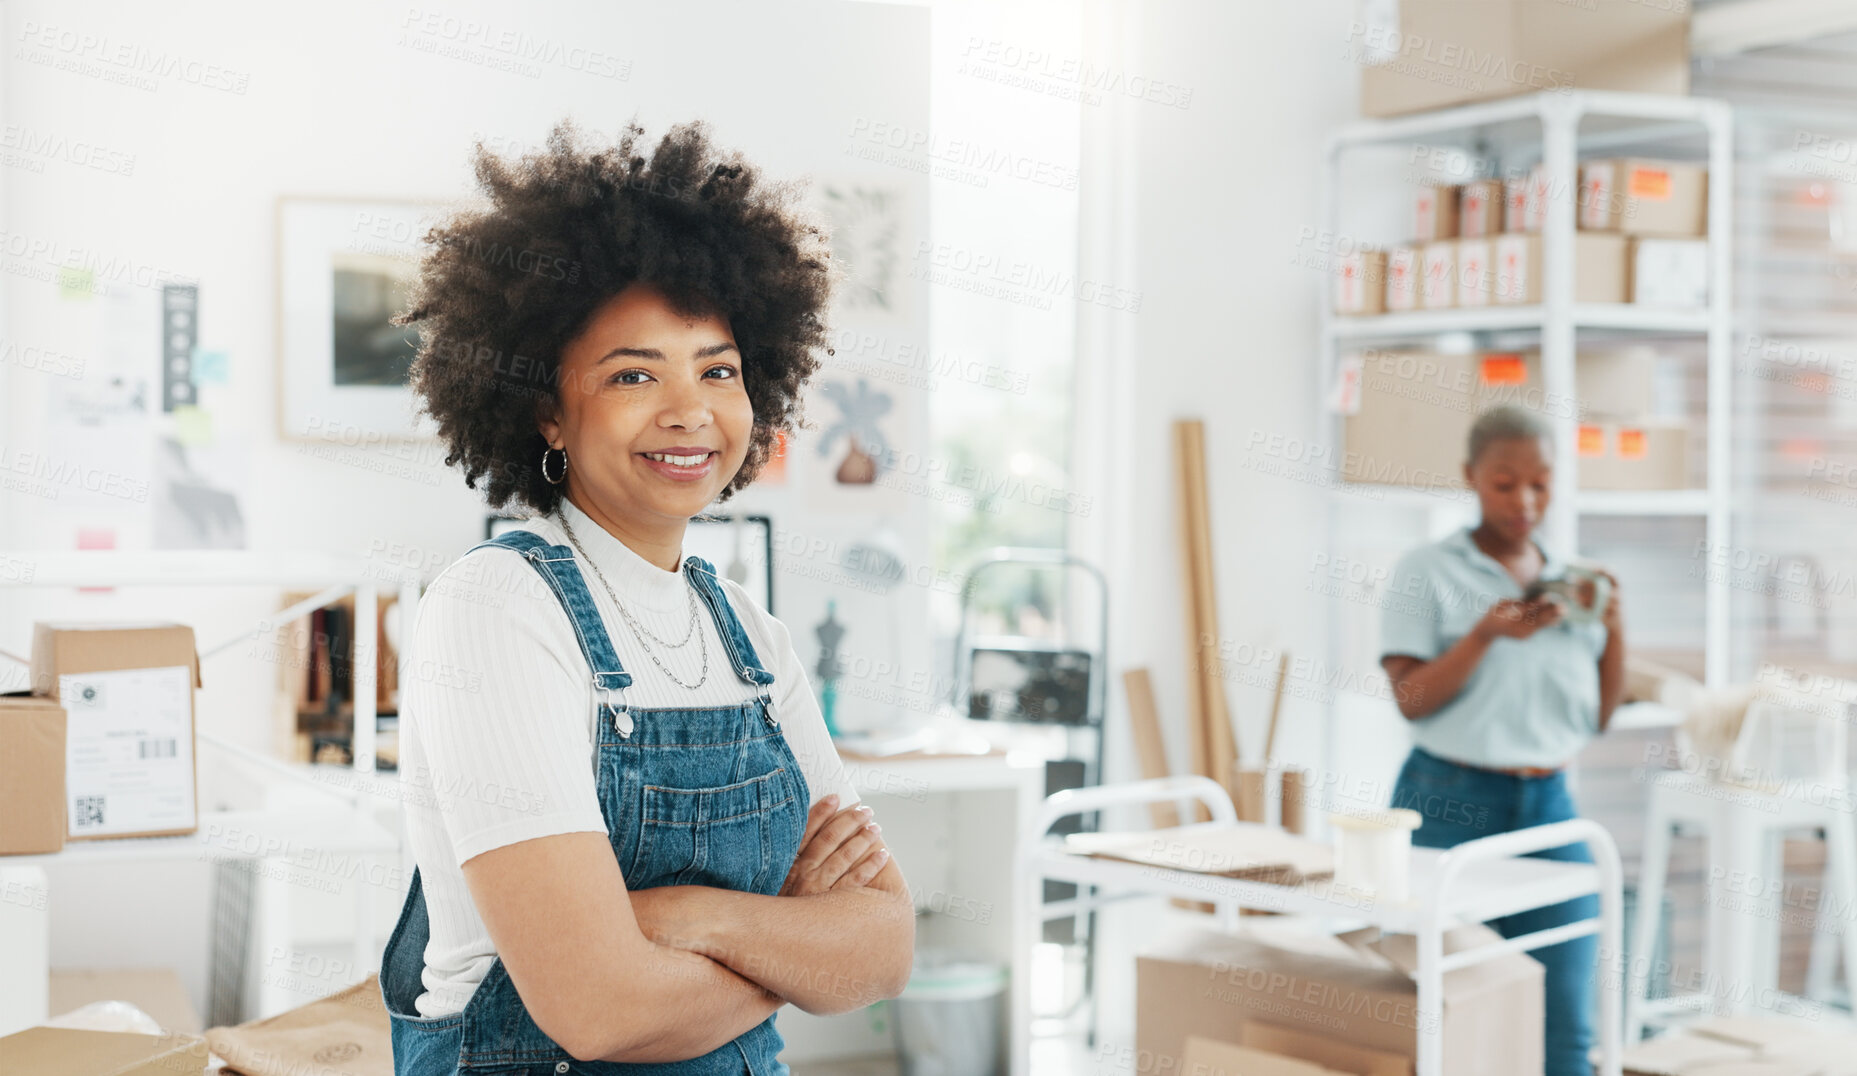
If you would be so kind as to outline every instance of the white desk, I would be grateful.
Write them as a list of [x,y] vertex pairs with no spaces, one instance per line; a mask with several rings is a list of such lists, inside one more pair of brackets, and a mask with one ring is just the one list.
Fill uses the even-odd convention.
[[[840,757],[883,830],[883,837],[908,881],[918,908],[939,914],[918,918],[918,949],[944,944],[976,959],[996,961],[1009,966],[1011,998],[1029,1000],[1029,965],[1034,938],[1015,934],[1018,921],[1012,911],[1026,895],[1042,900],[1041,889],[1027,890],[1025,880],[1013,870],[1018,836],[1044,799],[1045,756],[1019,751],[986,755],[905,755],[882,758],[859,756],[841,747]],[[790,1006],[781,1011],[776,1025],[787,1045],[781,1058],[789,1064],[882,1054],[894,1049],[890,1024],[869,1009],[830,1017],[815,1016]]]

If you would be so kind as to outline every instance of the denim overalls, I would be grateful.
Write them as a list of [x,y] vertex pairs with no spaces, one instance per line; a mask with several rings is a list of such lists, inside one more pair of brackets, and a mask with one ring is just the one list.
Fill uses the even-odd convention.
[[[633,679],[622,668],[570,548],[516,529],[485,543],[519,551],[546,580],[569,615],[601,699],[596,768],[601,811],[628,889],[693,884],[773,895],[778,892],[797,855],[810,802],[807,784],[778,726],[768,688],[774,675],[762,667],[710,564],[695,555],[684,560],[684,571],[715,618],[736,674],[760,690],[759,698],[726,707],[627,708],[620,693]],[[642,1064],[576,1060],[534,1023],[499,957],[495,958],[461,1013],[429,1018],[417,1014],[429,925],[418,869],[384,953],[380,982],[390,1020],[395,1076],[451,1076],[455,1073],[719,1076],[787,1076],[773,1016],[709,1054],[679,1062]]]

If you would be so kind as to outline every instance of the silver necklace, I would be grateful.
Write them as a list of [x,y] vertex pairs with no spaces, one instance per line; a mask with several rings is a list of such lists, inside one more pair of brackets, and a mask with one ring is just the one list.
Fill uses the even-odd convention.
[[559,517],[563,529],[575,549],[590,565],[629,628],[638,639],[645,652],[667,677],[686,689],[694,690],[706,682],[709,665],[706,640],[702,634],[696,631],[697,620],[696,597],[693,589],[687,591],[691,613],[690,630],[683,642],[673,645],[659,638],[660,644],[672,649],[687,645],[691,636],[696,636],[702,656],[701,673],[695,684],[685,683],[670,670],[645,641],[644,636],[658,637],[641,627],[631,616],[619,599],[593,558],[582,548],[563,511]]

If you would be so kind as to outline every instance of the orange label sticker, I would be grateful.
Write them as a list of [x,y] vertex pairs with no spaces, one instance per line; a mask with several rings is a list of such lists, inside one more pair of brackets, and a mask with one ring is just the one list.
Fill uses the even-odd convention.
[[1618,435],[1618,453],[1620,458],[1632,460],[1643,459],[1647,452],[1645,430],[1633,428],[1621,428]]
[[1671,178],[1668,170],[1641,167],[1632,169],[1628,184],[1628,190],[1631,196],[1639,198],[1666,200],[1671,197]]
[[1577,441],[1577,454],[1584,457],[1595,457],[1603,455],[1605,438],[1603,428],[1596,426],[1583,425],[1578,428]]
[[1526,380],[1526,369],[1522,356],[1513,354],[1491,354],[1483,357],[1480,364],[1480,375],[1482,383],[1488,385],[1517,385],[1524,384]]

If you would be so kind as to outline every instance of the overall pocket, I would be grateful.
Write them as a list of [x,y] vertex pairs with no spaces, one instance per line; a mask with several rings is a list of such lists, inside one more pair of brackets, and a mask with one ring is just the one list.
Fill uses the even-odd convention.
[[752,778],[724,786],[684,788],[648,783],[643,786],[641,803],[642,823],[637,861],[643,886],[695,884],[746,891],[766,867],[770,843],[772,814],[793,800],[782,767]]

